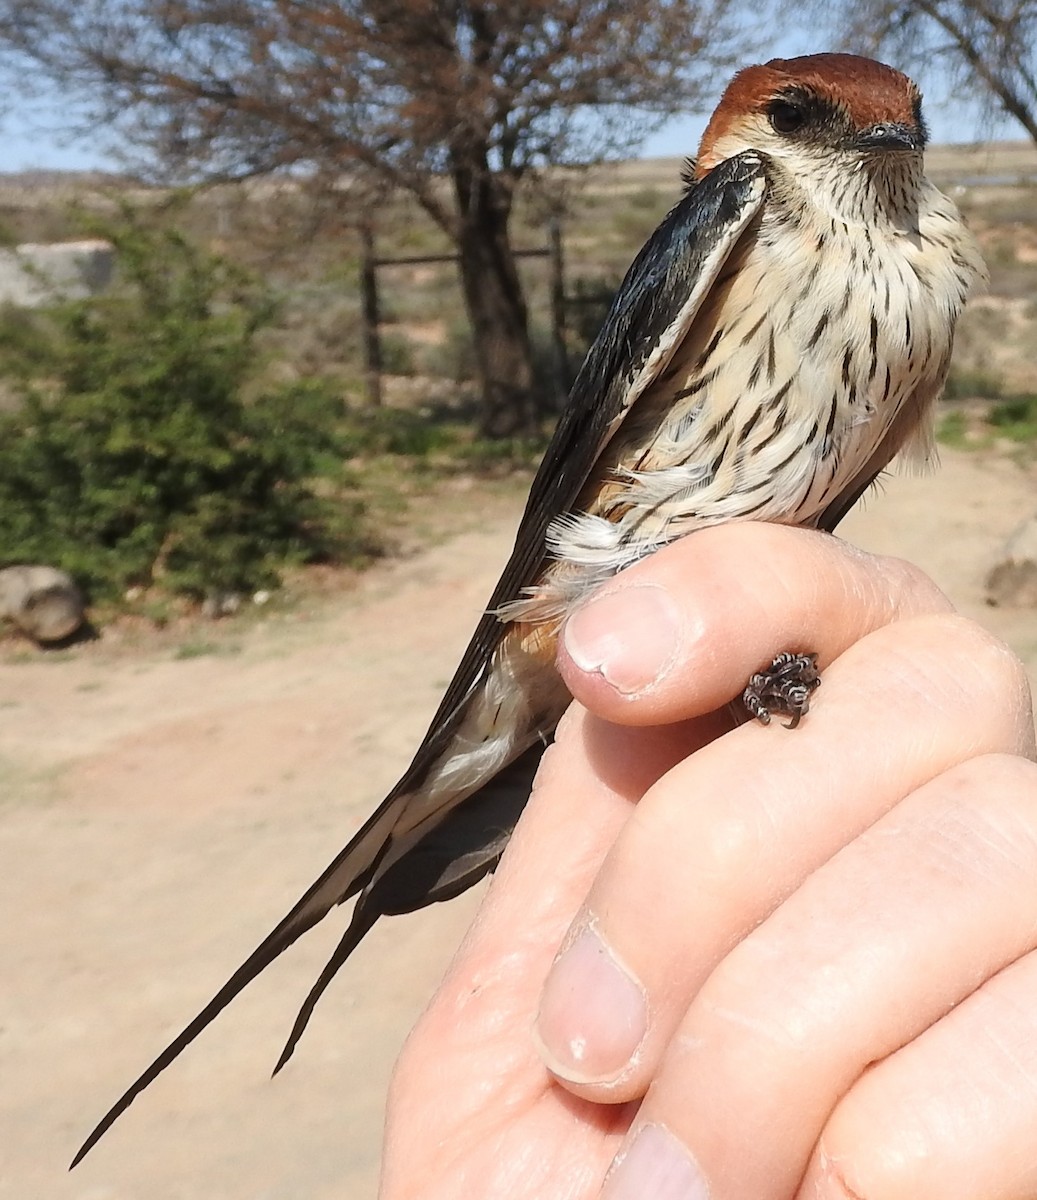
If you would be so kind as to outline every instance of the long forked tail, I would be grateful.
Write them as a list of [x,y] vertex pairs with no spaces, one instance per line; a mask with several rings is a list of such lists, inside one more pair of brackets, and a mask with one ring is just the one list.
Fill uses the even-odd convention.
[[380,916],[402,914],[461,894],[495,868],[527,799],[546,744],[540,741],[529,748],[474,795],[448,814],[443,821],[384,870],[378,870],[357,901],[350,924],[333,954],[301,1006],[289,1038],[274,1069],[275,1076],[289,1060],[324,990]]
[[322,991],[380,915],[407,912],[461,893],[494,867],[526,800],[541,754],[570,697],[553,669],[553,644],[530,655],[519,628],[502,637],[503,626],[491,615],[484,616],[423,742],[403,778],[301,899],[179,1035],[164,1049],[97,1124],[72,1160],[75,1167],[132,1102],[262,970],[339,904],[361,892],[351,923],[338,948],[304,1003],[276,1070],[288,1060]]
[[274,1073],[287,1063],[324,989],[381,915],[407,912],[461,893],[494,868],[526,801],[544,746],[539,742],[519,756],[484,787],[445,816],[444,820],[380,874],[376,867],[389,842],[405,794],[393,792],[305,895],[177,1037],[165,1048],[105,1114],[81,1146],[69,1167],[75,1167],[140,1093],[193,1042],[217,1015],[264,969],[335,906],[354,895],[368,878],[343,938],[303,1004]]
[[356,893],[386,845],[406,795],[393,792],[377,810],[287,915],[242,964],[197,1015],[156,1058],[108,1111],[86,1139],[70,1164],[70,1169],[80,1161],[141,1092],[175,1059],[256,976],[333,908]]

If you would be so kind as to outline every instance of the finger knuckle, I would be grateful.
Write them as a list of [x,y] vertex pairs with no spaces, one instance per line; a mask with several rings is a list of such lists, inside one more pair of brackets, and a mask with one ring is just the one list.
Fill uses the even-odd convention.
[[950,801],[967,833],[967,841],[980,847],[988,858],[992,856],[1003,865],[1016,864],[1031,879],[1037,869],[1037,765],[1021,756],[1002,753],[994,753],[976,757],[958,765],[947,772],[944,779]]
[[951,613],[955,610],[950,600],[932,579],[917,565],[907,560],[893,557],[880,557],[877,561],[889,591],[888,603],[895,612],[918,612]]
[[920,686],[954,702],[956,707],[965,706],[976,719],[977,733],[984,733],[991,722],[1009,732],[1003,744],[1012,749],[1024,750],[1033,743],[1033,710],[1027,671],[1019,656],[1002,640],[976,622],[958,614],[938,614],[915,618],[910,623],[914,636],[911,653]]

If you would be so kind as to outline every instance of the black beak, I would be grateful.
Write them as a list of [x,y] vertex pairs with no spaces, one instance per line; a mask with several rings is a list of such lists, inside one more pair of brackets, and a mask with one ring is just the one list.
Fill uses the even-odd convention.
[[920,128],[902,123],[880,123],[860,131],[854,139],[854,148],[864,152],[919,151],[923,149],[925,144],[925,136]]

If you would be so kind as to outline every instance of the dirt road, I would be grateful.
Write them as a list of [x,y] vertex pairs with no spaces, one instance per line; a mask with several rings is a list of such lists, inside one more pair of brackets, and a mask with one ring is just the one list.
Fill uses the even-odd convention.
[[[512,515],[486,518],[479,530],[365,576],[358,589],[314,615],[284,616],[216,638],[213,653],[178,658],[166,642],[133,651],[101,644],[62,656],[8,655],[0,671],[0,1200],[369,1200],[375,1193],[384,1088],[398,1047],[465,928],[478,897],[380,924],[327,994],[291,1065],[272,1084],[267,1077],[300,1001],[338,937],[346,915],[317,930],[270,969],[132,1109],[71,1177],[65,1165],[92,1123],[161,1045],[195,1012],[333,855],[405,765],[501,566],[519,504]],[[857,544],[911,558],[927,569],[963,609],[1012,642],[1037,677],[1037,613],[990,610],[982,606],[981,579],[1007,533],[1037,502],[1034,480],[1006,461],[948,453],[938,478],[895,480],[842,530]]]

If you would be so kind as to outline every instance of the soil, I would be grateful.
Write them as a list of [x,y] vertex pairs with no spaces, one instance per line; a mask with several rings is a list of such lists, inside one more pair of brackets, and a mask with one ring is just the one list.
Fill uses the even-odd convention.
[[[328,920],[266,972],[130,1110],[72,1175],[64,1170],[76,1147],[110,1102],[211,994],[326,864],[404,767],[500,568],[521,502],[517,491],[507,512],[497,499],[483,511],[475,495],[468,512],[480,525],[430,549],[372,570],[347,594],[251,623],[224,623],[200,640],[102,641],[57,655],[23,650],[0,661],[0,961],[4,962],[0,1021],[0,1200],[320,1200],[325,1197],[368,1200],[375,1195],[384,1092],[393,1059],[475,909],[477,893],[422,913],[381,922],[327,995],[291,1064],[271,1083],[268,1076],[299,1003],[338,938],[347,914]],[[933,575],[960,607],[1012,643],[1037,682],[1037,611],[991,609],[983,603],[983,579],[1009,534],[1037,505],[1037,478],[1005,457],[947,452],[937,478],[894,478],[840,532],[861,546],[910,558]]]

